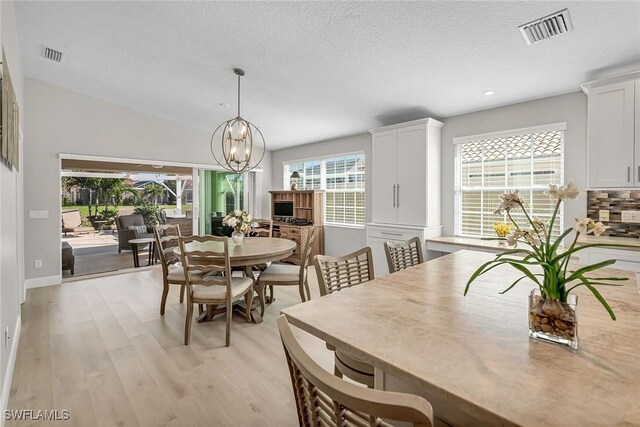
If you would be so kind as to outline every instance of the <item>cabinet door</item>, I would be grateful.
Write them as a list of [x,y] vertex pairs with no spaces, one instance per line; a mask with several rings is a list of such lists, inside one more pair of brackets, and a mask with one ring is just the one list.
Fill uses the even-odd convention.
[[616,84],[590,89],[588,104],[588,129],[589,133],[588,156],[588,186],[594,188],[619,187],[634,187],[634,101],[634,81]]
[[397,192],[398,224],[409,225],[426,226],[427,217],[426,212],[426,173],[427,165],[426,158],[427,154],[426,135],[426,129],[424,125],[406,127],[398,130],[398,188]]
[[371,174],[372,178],[372,218],[373,222],[382,223],[396,223],[397,219],[397,210],[395,206],[395,194],[397,182],[397,130],[385,131],[387,132],[375,133],[372,137],[373,157]]

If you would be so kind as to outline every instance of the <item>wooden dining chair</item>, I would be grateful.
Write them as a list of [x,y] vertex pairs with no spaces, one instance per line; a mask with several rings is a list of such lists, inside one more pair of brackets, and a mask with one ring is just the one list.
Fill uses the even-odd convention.
[[257,233],[257,237],[272,237],[273,233],[273,219],[259,219],[253,218],[253,225],[250,232]]
[[314,426],[392,426],[392,422],[408,423],[416,427],[433,427],[433,410],[428,401],[416,395],[363,388],[333,376],[319,366],[302,348],[293,334],[285,315],[277,317],[277,322],[293,387],[298,417],[300,426],[309,427]]
[[[321,297],[337,291],[364,283],[375,278],[372,257],[372,252],[368,246],[355,252],[339,257],[334,257],[322,255],[315,255],[314,261]],[[327,343],[327,348],[334,351],[334,374],[339,377],[346,376],[373,389],[374,383],[374,367]]]
[[170,287],[170,285],[180,285],[180,303],[184,301],[185,284],[186,286],[184,271],[180,264],[180,257],[173,250],[179,246],[180,229],[178,225],[167,224],[165,225],[157,225],[154,229],[154,235],[156,242],[157,251],[161,262],[163,278],[163,288],[160,305],[160,314],[164,316],[166,303]]
[[[253,277],[236,277],[231,274],[229,251],[229,241],[228,237],[204,236],[179,237],[181,257],[185,275],[187,299],[187,312],[185,322],[185,333],[184,342],[187,346],[190,341],[190,333],[193,314],[193,305],[198,303],[201,314],[203,305],[224,305],[226,310],[226,335],[225,346],[230,346],[230,331],[232,316],[233,303],[243,297],[247,305],[246,316],[247,322],[251,321],[250,309],[253,300],[254,282]],[[187,245],[192,242],[219,242],[220,250],[216,251],[211,250],[205,251],[194,249],[187,249]]]
[[[301,300],[303,302],[311,299],[308,278],[308,267],[311,261],[312,245],[317,236],[319,231],[319,227],[313,227],[310,233],[305,233],[305,237],[301,243],[301,262],[300,266],[287,264],[273,263],[266,268],[259,276],[257,282],[257,290],[260,301],[261,309],[261,315],[264,316],[265,298],[265,290],[267,286],[271,287],[276,286],[298,286]],[[273,299],[273,289],[271,289],[271,302]]]
[[392,273],[423,263],[424,259],[420,237],[415,237],[401,243],[384,242],[384,247],[388,265],[389,272]]

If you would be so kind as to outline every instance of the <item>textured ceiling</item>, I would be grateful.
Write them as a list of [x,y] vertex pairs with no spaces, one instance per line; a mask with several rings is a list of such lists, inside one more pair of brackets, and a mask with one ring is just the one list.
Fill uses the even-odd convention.
[[[235,114],[237,85],[231,68],[240,66],[248,72],[243,81],[242,114],[262,129],[269,150],[363,132],[370,128],[431,115],[441,118],[490,107],[579,90],[579,83],[640,65],[640,1],[630,2],[207,2],[46,2],[19,2],[15,5],[26,75],[102,99],[208,131]],[[517,30],[517,26],[568,6],[576,31],[528,47]],[[40,57],[42,44],[62,50],[66,54],[61,65]],[[482,95],[487,88],[496,91],[492,97]],[[221,108],[219,103],[228,103],[231,109]]]

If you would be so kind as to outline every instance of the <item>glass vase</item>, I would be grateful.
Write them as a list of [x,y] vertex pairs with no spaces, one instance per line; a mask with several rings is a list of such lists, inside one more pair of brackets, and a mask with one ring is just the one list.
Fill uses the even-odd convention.
[[232,238],[233,243],[236,245],[242,245],[245,236],[244,233],[241,231],[234,231],[231,236]]
[[540,290],[537,288],[531,291],[529,298],[529,336],[533,338],[552,342],[568,346],[574,349],[578,349],[577,297],[574,295],[569,295],[566,303],[558,301],[549,300],[542,297]]

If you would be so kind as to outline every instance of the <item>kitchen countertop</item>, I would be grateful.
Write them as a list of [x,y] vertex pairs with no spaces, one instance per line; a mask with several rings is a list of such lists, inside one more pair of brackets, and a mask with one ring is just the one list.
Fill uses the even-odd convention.
[[[499,251],[514,248],[507,245],[502,245],[496,240],[484,240],[480,238],[461,237],[451,236],[441,236],[426,239],[427,243],[437,243],[462,246],[469,249],[487,249]],[[633,246],[629,248],[613,248],[611,249],[630,250],[636,250],[640,251],[640,238],[630,237],[614,237],[604,236],[582,235],[578,240],[577,245],[582,245],[598,243],[599,244],[620,244]]]
[[592,244],[596,243],[601,244],[619,244],[630,245],[634,247],[628,248],[613,248],[611,249],[630,250],[636,250],[640,251],[640,238],[630,237],[622,237],[596,236],[590,235],[584,236],[583,234],[578,240],[577,244],[579,245]]
[[499,244],[499,241],[495,240],[485,240],[478,238],[447,236],[441,236],[426,239],[427,242],[464,246],[473,249],[485,249],[506,250],[510,248],[506,244]]

